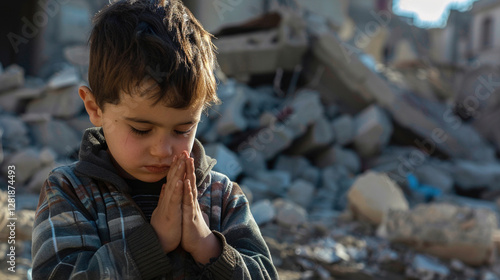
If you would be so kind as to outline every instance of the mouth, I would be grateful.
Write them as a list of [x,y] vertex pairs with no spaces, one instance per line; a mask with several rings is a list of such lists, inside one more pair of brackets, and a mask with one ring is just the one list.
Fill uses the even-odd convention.
[[154,173],[165,173],[169,170],[170,166],[166,165],[152,165],[150,166],[145,166],[145,167],[149,172]]

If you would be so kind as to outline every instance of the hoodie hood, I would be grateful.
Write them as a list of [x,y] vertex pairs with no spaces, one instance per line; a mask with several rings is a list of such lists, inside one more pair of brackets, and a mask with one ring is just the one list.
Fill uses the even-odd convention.
[[[114,185],[123,192],[130,193],[130,189],[123,178],[118,175],[118,171],[113,165],[111,157],[107,151],[107,144],[101,127],[93,127],[86,130],[83,137],[79,153],[79,161],[76,165],[76,172],[94,179],[106,182]],[[190,156],[194,158],[195,170],[198,192],[203,193],[208,186],[211,180],[210,175],[211,170],[216,165],[216,160],[211,158],[205,154],[205,150],[199,140],[195,139]]]

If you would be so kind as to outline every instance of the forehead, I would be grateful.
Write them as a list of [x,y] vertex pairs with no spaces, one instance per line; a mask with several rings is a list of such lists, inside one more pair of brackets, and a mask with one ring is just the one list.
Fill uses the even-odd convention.
[[148,95],[132,94],[126,94],[125,92],[121,92],[120,101],[117,105],[111,105],[109,109],[113,110],[117,115],[117,117],[128,118],[138,118],[151,121],[152,122],[165,124],[178,123],[190,121],[199,121],[203,108],[203,102],[198,102],[186,108],[175,108],[167,106],[162,102],[157,102]]

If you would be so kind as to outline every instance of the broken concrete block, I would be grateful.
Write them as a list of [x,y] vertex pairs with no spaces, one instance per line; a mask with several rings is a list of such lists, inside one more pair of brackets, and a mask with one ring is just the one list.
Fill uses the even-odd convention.
[[240,164],[238,156],[222,144],[217,143],[213,143],[205,146],[205,150],[206,154],[213,158],[217,160],[217,164],[214,166],[214,170],[224,174],[229,177],[230,180],[235,180],[242,170],[241,164]]
[[265,128],[259,131],[256,135],[251,137],[248,141],[252,147],[263,154],[266,160],[268,160],[276,156],[280,152],[284,150],[290,146],[292,142],[295,137],[294,132],[287,127],[280,127],[275,129],[269,128]]
[[19,150],[29,145],[30,144],[30,140],[28,136],[29,131],[26,123],[19,118],[14,116],[6,115],[2,115],[0,118],[0,128],[2,131],[2,143],[3,149],[8,150]]
[[491,144],[487,143],[469,124],[463,122],[458,116],[454,115],[452,109],[443,104],[430,101],[410,94],[406,94],[398,97],[393,105],[385,108],[392,114],[392,119],[402,127],[410,130],[422,139],[415,139],[412,143],[427,154],[433,155],[438,151],[451,157],[466,160],[470,160],[480,162],[491,162],[495,161],[495,151]]
[[342,146],[350,143],[354,139],[355,133],[355,126],[354,119],[349,115],[346,114],[334,119],[331,126],[332,126],[333,133],[335,136],[335,143]]
[[314,158],[314,165],[323,168],[332,165],[340,165],[345,166],[348,170],[354,174],[356,174],[360,171],[361,167],[361,162],[358,156],[354,151],[335,145],[323,151]]
[[301,179],[297,179],[289,186],[286,197],[291,201],[297,204],[306,209],[308,208],[314,196],[315,190],[315,186],[309,182]]
[[406,276],[411,277],[418,279],[443,279],[447,278],[450,274],[450,270],[447,266],[442,263],[437,259],[419,254],[417,254],[414,258],[412,262],[410,267],[406,271]]
[[225,101],[227,103],[223,112],[221,116],[217,121],[216,127],[217,131],[221,136],[225,136],[233,133],[240,132],[246,130],[248,125],[246,120],[243,115],[244,107],[247,101],[246,95],[241,87],[237,87],[236,94],[229,99]]
[[276,170],[265,170],[256,173],[254,177],[258,180],[273,188],[273,192],[279,194],[286,192],[290,185],[292,180],[290,173],[286,171]]
[[480,265],[492,262],[494,255],[494,248],[493,235],[497,227],[497,218],[494,212],[483,209],[464,207],[442,203],[420,204],[412,210],[389,210],[378,232],[379,235],[388,239],[392,242],[407,244],[419,251],[446,259],[458,259],[469,265]]
[[[47,83],[47,86],[48,90],[55,90],[67,87],[73,86],[77,86],[80,82],[80,78],[76,68],[72,67],[67,67],[61,71],[56,73],[51,77]],[[78,98],[77,90],[73,92],[73,95],[76,95]]]
[[253,198],[253,202],[255,203],[261,200],[276,197],[276,194],[272,191],[271,187],[264,183],[260,181],[250,177],[246,177],[241,180],[241,181],[240,185],[250,190],[252,194]]
[[277,209],[277,213],[276,218],[277,222],[282,226],[292,228],[299,226],[307,221],[307,211],[300,206],[292,202],[279,198],[275,200],[274,199],[273,204],[274,208]]
[[305,157],[299,156],[295,156],[279,155],[277,158],[274,168],[274,169],[279,170],[288,171],[291,175],[293,180],[299,178],[302,174],[304,170],[311,166],[309,162]]
[[295,140],[290,150],[291,154],[296,155],[307,155],[313,153],[326,147],[333,141],[334,137],[329,121],[324,117],[320,117],[310,126],[308,128],[304,135]]
[[256,173],[268,170],[267,169],[267,164],[263,154],[257,151],[251,147],[246,148],[248,149],[238,150],[238,154],[239,160],[241,164],[242,168],[242,172],[246,175],[254,177]]
[[482,163],[478,163],[467,161],[457,160],[454,166],[453,175],[455,182],[460,188],[465,189],[469,189],[485,187],[496,189],[500,188],[499,187],[500,177],[500,162]]
[[23,101],[40,97],[44,90],[44,87],[32,87],[34,88],[26,87],[20,87],[22,88],[17,88],[5,91],[0,94],[0,108],[7,112],[13,113],[17,113],[23,109],[19,107],[23,104]]
[[47,118],[47,115],[27,114],[22,117],[27,121],[36,144],[42,147],[49,147],[60,156],[67,157],[79,150],[81,138],[76,131],[71,128],[65,121]]
[[1,92],[12,89],[22,87],[24,84],[24,69],[21,67],[17,65],[13,64],[6,68],[0,75],[0,92]]
[[49,174],[55,167],[55,165],[49,165],[37,170],[36,171],[26,185],[26,189],[33,193],[39,194],[43,186],[43,185],[47,179]]
[[373,156],[381,151],[388,143],[392,134],[393,129],[391,121],[385,112],[380,107],[373,105],[364,110],[355,117],[355,122],[356,130],[354,140],[354,145],[360,156],[365,157]]
[[262,225],[271,221],[275,218],[276,214],[275,210],[270,200],[269,199],[265,199],[257,202],[251,205],[251,209],[252,215],[253,215],[255,220],[259,226]]
[[295,138],[303,134],[306,130],[308,126],[312,124],[323,116],[323,106],[321,102],[319,93],[316,91],[305,89],[299,91],[295,97],[291,102],[290,106],[292,109],[292,115],[285,121],[287,126],[291,129],[294,133]]
[[381,223],[384,216],[390,209],[407,210],[409,209],[409,204],[400,188],[385,174],[380,174],[370,171],[358,176],[348,192],[348,196],[349,206],[355,216],[360,219],[364,219],[373,224],[378,225]]
[[[264,20],[269,27],[269,22],[275,23],[274,26],[267,30],[262,30],[253,32],[227,35],[224,34],[216,35],[219,39],[214,42],[218,49],[218,62],[223,72],[229,75],[274,73],[278,68],[291,70],[297,65],[301,63],[302,57],[308,46],[307,36],[304,24],[301,18],[291,13],[284,12],[279,14],[275,13],[266,14],[243,25],[247,28]],[[239,27],[232,27],[233,31]],[[225,29],[220,32],[224,33]],[[246,29],[241,27],[243,31]]]
[[439,189],[444,193],[450,193],[453,189],[454,182],[454,178],[449,173],[435,165],[429,164],[425,164],[418,166],[415,170],[415,174],[420,182],[423,184],[435,187]]
[[83,110],[84,106],[83,102],[78,95],[78,86],[69,86],[71,87],[66,87],[48,91],[46,93],[42,98],[36,99],[29,103],[26,109],[26,113],[41,114],[46,113],[51,115],[55,117],[66,118],[70,118],[75,116],[79,114]]
[[3,166],[5,166],[3,174],[7,177],[7,170],[6,166],[15,166],[16,170],[15,179],[16,183],[22,185],[38,171],[42,166],[42,161],[40,157],[40,151],[33,148],[28,148],[16,153],[7,159]]

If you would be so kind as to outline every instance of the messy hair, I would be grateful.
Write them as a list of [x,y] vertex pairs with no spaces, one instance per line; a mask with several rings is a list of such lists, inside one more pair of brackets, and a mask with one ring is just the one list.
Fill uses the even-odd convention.
[[[213,36],[206,31],[180,0],[121,0],[107,6],[94,17],[93,28],[89,39],[90,47],[89,84],[98,106],[103,109],[106,103],[116,104],[120,103],[120,91],[131,94],[140,90],[140,94],[150,97],[154,103],[162,102],[167,106],[175,108],[185,108],[201,102],[206,107],[220,102],[216,94],[216,83],[213,71],[216,65],[215,48],[211,40]],[[144,85],[149,85],[145,90]]]

